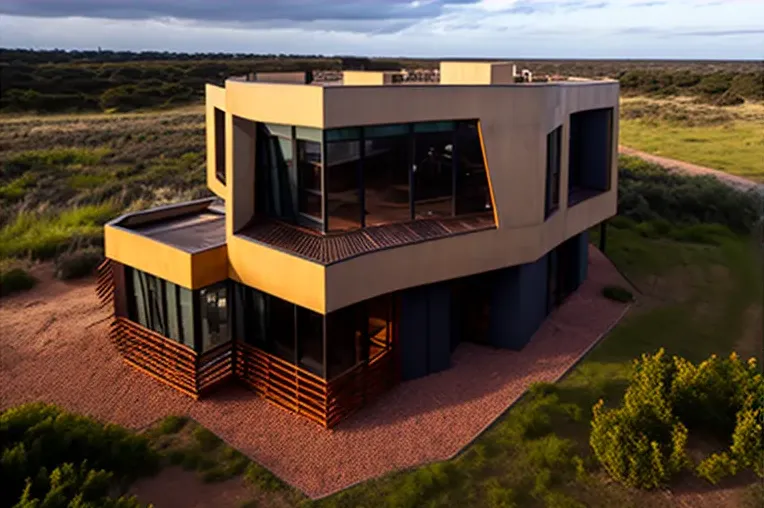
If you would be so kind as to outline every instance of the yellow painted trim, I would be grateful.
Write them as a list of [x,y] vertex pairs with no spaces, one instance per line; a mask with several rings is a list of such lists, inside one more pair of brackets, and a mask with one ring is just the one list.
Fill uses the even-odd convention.
[[234,235],[228,239],[229,278],[324,315],[326,308],[325,275],[325,267],[309,261]]
[[480,120],[478,120],[477,125],[482,154],[484,162],[492,205],[492,209],[496,226],[499,227],[499,220],[495,197],[494,194],[493,185],[486,152],[484,140],[482,132],[482,124]]
[[226,93],[225,89],[208,83],[205,88],[205,111],[206,151],[206,179],[208,187],[211,191],[219,197],[225,199],[226,187],[216,178],[216,150],[215,127],[215,120],[214,109],[216,108],[225,112],[226,104]]
[[228,264],[227,245],[222,246],[192,254],[191,267],[192,271],[191,276],[193,288],[199,288],[208,286],[226,279],[228,275]]
[[105,239],[105,257],[189,289],[196,289],[227,278],[227,263],[223,261],[225,257],[225,247],[213,249],[192,254],[125,229],[108,225],[104,229]]

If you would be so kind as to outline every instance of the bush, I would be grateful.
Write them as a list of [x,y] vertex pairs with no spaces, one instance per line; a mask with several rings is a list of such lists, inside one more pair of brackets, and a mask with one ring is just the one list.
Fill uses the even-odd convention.
[[188,421],[188,417],[182,416],[171,415],[164,418],[158,425],[157,429],[160,434],[174,434],[178,432],[185,426]]
[[764,450],[761,419],[764,402],[764,382],[754,359],[744,363],[733,353],[727,359],[713,356],[697,365],[679,357],[667,358],[662,348],[654,356],[644,355],[637,361],[621,407],[605,411],[601,400],[594,407],[590,443],[597,459],[610,475],[629,486],[645,488],[654,488],[664,484],[677,472],[690,464],[685,449],[688,432],[698,430],[716,435],[732,443],[728,452],[709,456],[697,466],[696,473],[714,484],[727,475],[734,474],[743,469],[751,469],[760,476],[764,476]]
[[197,442],[202,450],[209,451],[214,449],[218,447],[222,442],[219,437],[207,429],[201,426],[194,429],[193,434],[194,437]]
[[147,439],[116,426],[101,423],[89,418],[65,412],[54,406],[42,404],[28,404],[7,410],[0,414],[0,475],[3,479],[3,487],[0,491],[0,506],[11,506],[18,502],[20,506],[37,506],[38,502],[45,506],[109,506],[130,507],[139,505],[133,498],[122,497],[114,501],[108,495],[125,482],[157,470],[158,458],[150,447]]
[[36,285],[37,279],[22,269],[20,268],[13,268],[13,269],[0,273],[0,297],[9,295],[18,292],[30,289]]
[[595,455],[601,464],[612,477],[629,486],[650,489],[662,486],[687,464],[685,447],[687,438],[687,428],[672,414],[668,391],[674,370],[672,362],[666,358],[663,350],[652,356],[644,355],[635,364],[634,374],[624,396],[623,407],[609,410],[603,409],[604,401],[600,400],[594,407],[590,443]]
[[56,275],[59,279],[66,280],[85,277],[91,275],[103,260],[103,250],[91,247],[77,251],[60,255],[56,260]]
[[619,286],[605,286],[602,291],[603,296],[611,300],[625,303],[630,302],[634,300],[633,295],[629,290]]
[[253,462],[248,465],[244,474],[245,480],[259,489],[266,492],[274,492],[286,489],[286,485],[268,470],[261,466]]
[[737,471],[737,464],[726,452],[719,454],[713,454],[701,462],[696,469],[697,475],[713,484],[716,484],[725,477],[735,475]]
[[665,231],[693,225],[715,225],[713,230],[690,230],[689,235],[697,235],[702,241],[716,241],[724,226],[737,234],[750,234],[758,220],[764,204],[762,196],[754,191],[745,192],[731,187],[710,176],[690,176],[670,172],[658,166],[634,157],[620,156],[619,161],[619,198],[618,207],[619,215],[634,222],[650,222],[648,225],[638,226],[640,233],[645,236],[660,235]]

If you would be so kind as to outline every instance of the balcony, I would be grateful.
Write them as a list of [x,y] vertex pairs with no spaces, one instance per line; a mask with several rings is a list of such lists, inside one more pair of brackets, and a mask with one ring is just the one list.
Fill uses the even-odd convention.
[[426,219],[368,227],[349,232],[336,234],[323,234],[309,229],[272,219],[255,220],[236,234],[240,237],[325,266],[330,265],[366,254],[382,250],[479,231],[487,230],[496,228],[493,211],[458,217],[435,219]]

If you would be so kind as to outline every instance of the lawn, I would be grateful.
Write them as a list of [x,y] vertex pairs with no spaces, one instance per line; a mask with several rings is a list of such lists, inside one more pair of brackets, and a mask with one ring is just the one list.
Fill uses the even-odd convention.
[[741,106],[719,107],[694,104],[682,99],[660,100],[639,98],[641,99],[623,99],[620,129],[620,144],[653,154],[693,163],[759,181],[764,183],[764,166],[761,161],[764,150],[764,104],[746,104]]

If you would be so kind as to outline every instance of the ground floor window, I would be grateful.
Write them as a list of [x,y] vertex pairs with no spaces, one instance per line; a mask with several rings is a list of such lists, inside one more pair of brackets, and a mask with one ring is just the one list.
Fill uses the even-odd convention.
[[224,282],[198,290],[191,290],[136,269],[129,267],[126,279],[127,283],[126,294],[128,298],[128,319],[169,339],[181,343],[198,352],[204,352],[230,340],[229,325],[228,284]]
[[332,380],[361,363],[370,361],[391,348],[393,329],[393,297],[387,295],[340,309],[325,316],[242,284],[233,283],[235,314],[235,337],[264,351],[323,378]]

